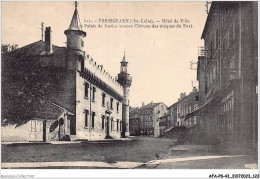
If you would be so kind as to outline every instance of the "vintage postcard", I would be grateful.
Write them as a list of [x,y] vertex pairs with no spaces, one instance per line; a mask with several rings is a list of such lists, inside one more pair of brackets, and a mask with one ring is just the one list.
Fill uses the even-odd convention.
[[[78,177],[167,177],[176,178],[180,177],[227,178],[259,178],[258,163],[258,1],[142,1],[52,1],[1,1],[1,160],[2,178],[42,178],[55,177],[59,178]],[[190,169],[220,169],[199,171],[185,172]],[[56,169],[49,172],[41,169]],[[222,170],[224,169],[245,169],[241,170]],[[73,171],[60,169],[78,169]],[[107,169],[103,173],[100,169]]]

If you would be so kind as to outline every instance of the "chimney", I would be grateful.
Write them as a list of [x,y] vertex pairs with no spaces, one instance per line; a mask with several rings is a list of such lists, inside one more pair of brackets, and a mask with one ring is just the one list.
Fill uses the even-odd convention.
[[142,107],[146,106],[145,105],[144,101],[143,103],[142,101]]
[[153,105],[153,101],[151,101],[151,105]]
[[52,41],[51,36],[51,27],[46,27],[45,34],[45,50],[46,54],[50,54],[53,53],[52,48],[52,44],[51,39]]
[[197,88],[195,87],[193,87],[193,93],[197,93]]

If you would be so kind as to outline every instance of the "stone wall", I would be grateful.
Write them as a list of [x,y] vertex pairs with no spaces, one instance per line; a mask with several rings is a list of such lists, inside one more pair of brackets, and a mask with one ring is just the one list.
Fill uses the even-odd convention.
[[[105,126],[102,130],[102,115],[104,115],[107,108],[107,101],[110,107],[110,100],[111,96],[107,93],[105,99],[105,104],[106,105],[102,106],[102,97],[103,91],[99,88],[95,86],[90,82],[80,77],[79,72],[77,72],[76,79],[76,90],[77,88],[76,97],[77,104],[76,107],[76,139],[80,139],[84,140],[86,139],[90,140],[105,139],[106,135],[106,119],[105,122]],[[120,129],[120,125],[118,132],[116,129],[116,120],[122,121],[122,102],[119,101],[113,98],[113,109],[110,109],[111,112],[110,117],[109,128],[110,136],[116,139],[120,138],[121,134]],[[95,119],[94,128],[91,127],[91,122],[89,122],[88,127],[85,127],[85,110],[95,112]],[[87,99],[85,96],[85,83],[88,83],[92,89],[90,94],[90,87],[89,90],[89,95]],[[95,99],[93,102],[93,94],[92,92],[94,86],[96,89],[95,95]],[[114,127],[111,131],[111,121],[112,117],[114,122],[113,123]],[[117,113],[116,104],[118,101],[119,103],[119,110]],[[92,116],[88,115],[88,120],[91,121],[91,117]]]

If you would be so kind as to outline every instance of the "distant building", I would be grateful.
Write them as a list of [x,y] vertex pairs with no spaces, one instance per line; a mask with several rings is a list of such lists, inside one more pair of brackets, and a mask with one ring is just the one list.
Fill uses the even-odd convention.
[[139,121],[140,127],[140,135],[152,135],[155,137],[159,137],[160,133],[159,124],[159,118],[165,114],[166,111],[167,113],[167,107],[163,102],[155,103],[152,102],[146,105],[143,103],[142,102],[142,107],[138,108],[136,108],[130,111],[130,118],[133,119],[138,118],[141,120]]
[[170,114],[166,113],[164,115],[159,118],[159,128],[160,132],[159,136],[163,136],[164,135],[164,131],[168,128],[169,128],[169,117],[168,119],[169,115]]
[[197,122],[197,116],[192,116],[190,117],[186,115],[190,113],[193,111],[194,111],[198,108],[199,98],[199,93],[198,93],[196,88],[194,87],[193,86],[193,90],[187,97],[185,93],[181,93],[179,100],[178,98],[177,111],[177,125],[175,126],[182,126],[189,127],[195,125]]
[[177,126],[177,110],[178,102],[175,103],[171,105],[171,106],[167,108],[168,110],[169,116],[168,114],[168,119],[167,128],[168,128],[172,127]]
[[139,136],[140,134],[140,118],[135,118],[131,119],[131,117],[129,123],[130,127],[129,125],[130,131],[130,135],[133,136]]
[[[121,64],[121,68],[120,72],[116,78],[112,77],[101,65],[99,65],[84,51],[86,32],[81,29],[77,7],[77,3],[75,3],[75,10],[69,28],[64,32],[67,38],[67,47],[59,47],[52,44],[52,30],[48,26],[45,31],[45,41],[39,41],[17,49],[7,53],[2,53],[2,66],[4,69],[2,75],[3,82],[2,97],[2,118],[5,119],[2,125],[14,124],[20,121],[18,127],[26,129],[27,137],[20,140],[31,141],[72,140],[92,140],[110,138],[118,139],[122,137],[129,136],[129,87],[131,86],[132,78],[127,72],[128,63],[124,54]],[[11,133],[1,135],[11,135]],[[15,116],[20,117],[16,120]],[[20,116],[23,115],[23,120]]]
[[129,123],[130,127],[129,125],[130,135],[132,136],[136,136],[140,135],[140,116],[141,110],[138,108],[130,108]]

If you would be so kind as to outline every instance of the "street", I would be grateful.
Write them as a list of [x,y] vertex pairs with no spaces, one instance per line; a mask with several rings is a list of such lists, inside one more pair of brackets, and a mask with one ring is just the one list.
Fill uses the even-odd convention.
[[247,156],[218,154],[215,152],[211,152],[202,148],[194,147],[190,151],[191,145],[173,147],[174,143],[172,139],[147,137],[136,137],[131,140],[127,141],[94,142],[59,144],[41,144],[35,143],[2,145],[2,168],[146,168],[150,169],[159,168],[157,169],[165,168],[169,169],[216,168],[226,169],[229,168],[245,168],[245,164],[255,163],[251,157]]

